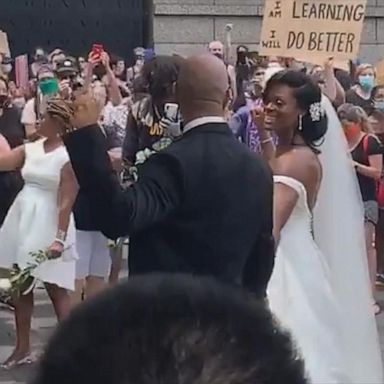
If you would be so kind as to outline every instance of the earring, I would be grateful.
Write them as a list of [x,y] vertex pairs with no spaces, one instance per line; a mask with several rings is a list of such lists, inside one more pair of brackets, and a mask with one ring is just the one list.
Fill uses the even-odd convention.
[[302,131],[303,127],[303,120],[302,122],[303,117],[300,113],[299,118],[299,123],[298,130],[301,131]]

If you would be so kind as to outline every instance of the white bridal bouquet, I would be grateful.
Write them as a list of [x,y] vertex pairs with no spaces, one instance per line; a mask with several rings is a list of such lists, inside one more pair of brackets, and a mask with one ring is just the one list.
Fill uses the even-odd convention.
[[9,278],[4,278],[0,279],[0,290],[17,295],[18,296],[22,295],[26,295],[31,292],[34,288],[36,284],[36,278],[33,277],[33,271],[41,265],[41,264],[49,259],[48,252],[40,250],[36,252],[30,252],[30,255],[34,262],[29,262],[26,267],[22,269],[16,264],[12,267]]

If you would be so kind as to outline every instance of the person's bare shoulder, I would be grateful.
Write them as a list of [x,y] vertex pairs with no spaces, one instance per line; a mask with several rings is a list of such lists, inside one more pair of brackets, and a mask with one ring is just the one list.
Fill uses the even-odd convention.
[[304,148],[296,148],[280,156],[273,161],[272,165],[273,171],[275,175],[285,176],[293,178],[299,181],[308,188],[310,188],[318,183],[321,176],[321,169],[319,161],[315,153],[314,153],[308,148],[302,147]]

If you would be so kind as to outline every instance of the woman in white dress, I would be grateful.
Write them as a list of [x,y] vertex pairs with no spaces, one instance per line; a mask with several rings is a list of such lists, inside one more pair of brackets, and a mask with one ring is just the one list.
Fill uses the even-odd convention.
[[[370,363],[359,375],[351,368],[348,351],[349,346],[345,338],[345,328],[349,330],[349,338],[354,338],[352,327],[345,327],[345,323],[352,320],[344,317],[342,304],[339,300],[340,296],[336,294],[331,271],[327,258],[322,254],[314,240],[312,226],[312,211],[316,204],[322,181],[323,169],[318,157],[319,151],[317,146],[325,136],[327,131],[327,116],[321,104],[322,97],[320,89],[304,73],[293,71],[283,71],[273,76],[269,81],[265,90],[264,124],[266,129],[275,131],[278,141],[275,158],[272,163],[275,176],[274,215],[274,233],[278,247],[274,269],[268,289],[268,296],[271,308],[280,322],[291,332],[299,352],[304,357],[308,378],[312,384],[353,383],[382,383],[382,374],[380,364],[376,364],[378,355],[377,338],[367,338],[368,347],[363,341],[361,353],[372,353],[374,364]],[[365,324],[369,326],[371,314],[367,314]],[[355,359],[365,359],[355,350]]]
[[[26,144],[6,153],[0,153],[0,171],[20,169],[25,183],[10,209],[0,232],[0,268],[10,269],[15,263],[21,268],[25,268],[29,262],[33,262],[29,253],[47,249],[50,259],[39,266],[34,272],[34,278],[43,282],[54,307],[57,318],[60,320],[68,314],[70,307],[70,300],[67,290],[74,290],[76,250],[74,246],[75,232],[71,212],[77,193],[77,183],[66,150],[56,132],[62,127],[70,124],[71,118],[73,112],[69,104],[60,99],[54,99],[49,102],[38,133],[45,139]],[[33,306],[33,291],[15,298],[16,346],[12,354],[3,365],[4,369],[31,362],[30,339],[30,331]]]

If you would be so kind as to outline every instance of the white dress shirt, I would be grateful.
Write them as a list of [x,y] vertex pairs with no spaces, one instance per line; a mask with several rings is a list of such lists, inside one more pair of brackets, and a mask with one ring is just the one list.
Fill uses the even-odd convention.
[[226,123],[226,121],[223,117],[219,116],[205,116],[193,120],[188,123],[184,126],[183,133],[185,133],[194,128],[203,125],[213,123]]

